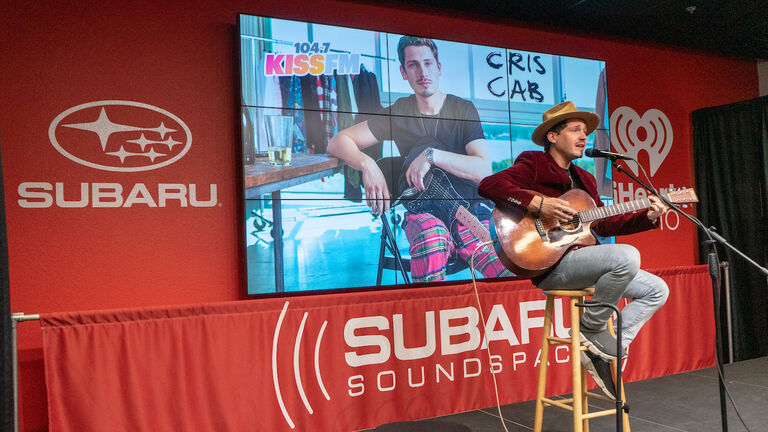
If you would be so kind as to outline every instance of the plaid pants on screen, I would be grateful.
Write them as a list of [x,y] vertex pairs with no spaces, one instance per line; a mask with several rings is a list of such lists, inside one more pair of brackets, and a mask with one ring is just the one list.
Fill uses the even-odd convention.
[[[409,214],[405,217],[407,222],[405,232],[410,245],[411,267],[411,275],[414,282],[440,281],[446,277],[446,267],[449,257],[453,254],[457,254],[463,260],[468,262],[479,241],[465,226],[459,223],[458,232],[464,243],[463,247],[457,249],[452,241],[450,233],[444,222],[429,213]],[[499,260],[491,244],[484,247],[476,254],[474,262],[475,269],[485,277],[503,277],[512,275]],[[485,219],[480,221],[488,228],[489,220]]]

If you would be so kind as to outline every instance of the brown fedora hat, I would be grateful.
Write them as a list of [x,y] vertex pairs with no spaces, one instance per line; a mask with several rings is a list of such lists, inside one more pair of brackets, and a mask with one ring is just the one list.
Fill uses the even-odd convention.
[[600,122],[600,118],[597,114],[586,111],[579,111],[571,101],[566,101],[552,107],[543,113],[542,118],[542,122],[534,131],[531,138],[534,143],[544,147],[547,140],[546,136],[549,130],[562,121],[572,119],[578,119],[584,121],[587,128],[586,134],[589,135],[596,129]]

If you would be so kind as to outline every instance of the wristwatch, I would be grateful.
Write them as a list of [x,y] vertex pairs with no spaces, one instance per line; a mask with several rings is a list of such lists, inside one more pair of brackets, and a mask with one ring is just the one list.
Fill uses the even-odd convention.
[[430,165],[433,166],[435,165],[434,160],[434,148],[430,147],[429,147],[425,149],[424,153],[427,160]]

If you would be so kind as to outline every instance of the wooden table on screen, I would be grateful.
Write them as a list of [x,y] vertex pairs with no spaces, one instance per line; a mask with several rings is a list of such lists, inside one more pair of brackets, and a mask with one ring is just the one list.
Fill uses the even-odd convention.
[[335,174],[341,171],[343,164],[338,158],[325,154],[293,154],[290,166],[276,166],[270,165],[267,158],[258,158],[254,164],[244,166],[244,186],[246,199],[257,199],[266,194],[271,194],[272,204],[273,225],[272,230],[275,273],[275,292],[284,292],[284,275],[282,225],[281,190],[287,188]]

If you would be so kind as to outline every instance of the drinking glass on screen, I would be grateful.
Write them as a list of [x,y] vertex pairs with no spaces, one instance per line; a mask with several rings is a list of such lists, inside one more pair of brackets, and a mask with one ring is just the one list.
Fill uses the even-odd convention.
[[293,137],[293,116],[270,115],[266,117],[266,128],[268,144],[267,148],[270,164],[280,166],[290,165],[291,159],[291,149]]

